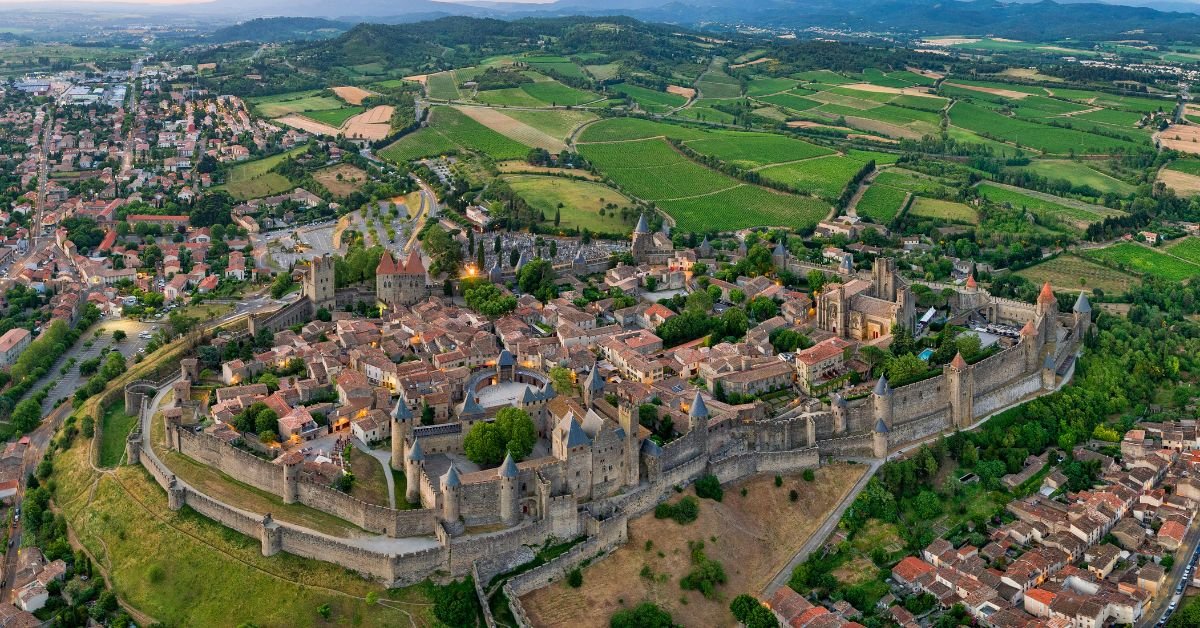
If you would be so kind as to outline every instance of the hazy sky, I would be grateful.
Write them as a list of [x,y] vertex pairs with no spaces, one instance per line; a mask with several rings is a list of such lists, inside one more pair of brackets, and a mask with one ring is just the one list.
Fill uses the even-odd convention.
[[[37,4],[53,5],[58,4],[70,4],[80,2],[86,2],[100,4],[155,4],[159,5],[168,4],[193,4],[214,1],[212,0],[39,0]],[[530,3],[547,3],[555,0],[470,0],[474,1],[496,1]],[[11,3],[31,4],[31,0],[0,0],[0,4]],[[448,2],[464,2],[468,0],[441,0]]]

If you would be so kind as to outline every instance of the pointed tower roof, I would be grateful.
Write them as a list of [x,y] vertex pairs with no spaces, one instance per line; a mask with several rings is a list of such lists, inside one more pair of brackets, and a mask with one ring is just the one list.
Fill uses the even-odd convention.
[[977,283],[973,275],[973,274],[967,276],[966,284],[965,284],[968,289],[973,289],[977,288]]
[[1049,282],[1045,282],[1037,299],[1037,303],[1043,303],[1055,300],[1054,294]]
[[529,261],[526,252],[522,251],[517,262],[515,269],[518,273]]
[[950,363],[950,367],[956,370],[962,370],[968,367],[967,363],[961,354],[961,352],[958,352]]
[[413,418],[411,411],[403,398],[397,399],[397,401],[391,415],[394,420],[401,421],[406,421]]
[[441,483],[444,488],[457,488],[461,486],[461,480],[456,467],[452,461],[445,475],[442,476]]
[[842,269],[849,273],[853,272],[854,268],[853,256],[848,253],[843,256],[841,264]]
[[461,413],[464,414],[470,414],[481,413],[485,410],[478,402],[475,391],[472,388],[468,387],[463,401]]
[[577,251],[577,253],[573,262],[581,264],[586,263],[586,259],[583,253],[583,249],[581,246]]
[[643,211],[640,216],[639,220],[635,228],[634,233],[637,234],[649,234],[649,226],[647,218],[645,213]]
[[1037,334],[1037,331],[1034,325],[1032,320],[1028,320],[1019,333],[1023,336],[1033,336]]
[[416,246],[410,252],[407,259],[404,263],[403,272],[407,274],[416,274],[425,275],[426,271],[421,257]]
[[504,461],[498,470],[499,477],[506,478],[516,478],[519,474],[518,468],[512,457],[511,452],[507,453]]
[[831,406],[836,407],[846,407],[847,405],[845,398],[838,393],[835,392],[830,394]]
[[578,446],[590,445],[591,440],[585,432],[580,424],[575,419],[573,412],[570,412],[560,421],[559,428],[566,432],[565,444],[567,448],[572,448]]
[[774,256],[787,256],[787,249],[784,247],[782,239],[778,242],[777,242],[772,254]]
[[524,391],[521,402],[524,404],[533,404],[536,400],[532,387],[527,385]]
[[1051,370],[1056,370],[1057,365],[1052,354],[1048,354],[1045,359],[1043,364],[1043,368]]
[[419,439],[414,438],[412,447],[408,450],[407,459],[413,461],[423,461],[424,457],[422,448]]
[[873,391],[875,395],[884,396],[892,392],[887,380],[886,375],[882,375],[875,386]]
[[390,251],[385,250],[380,259],[377,269],[377,275],[386,275],[395,274],[397,271],[396,263]]
[[557,394],[552,382],[548,382],[542,390],[540,394],[541,399],[545,400],[549,400],[555,398]]
[[497,365],[504,367],[513,366],[516,361],[514,355],[509,350],[505,349],[499,353],[497,360]]
[[604,389],[605,383],[599,374],[598,363],[594,361],[590,372],[585,381],[588,391],[600,391]]
[[1092,310],[1090,303],[1085,293],[1081,291],[1077,300],[1073,307],[1073,311],[1082,314],[1091,312]]
[[886,424],[882,419],[878,419],[875,426],[874,431],[877,433],[886,434],[890,432],[890,430]]
[[695,418],[707,418],[709,415],[709,411],[698,389],[697,391],[696,391],[689,409],[689,416]]

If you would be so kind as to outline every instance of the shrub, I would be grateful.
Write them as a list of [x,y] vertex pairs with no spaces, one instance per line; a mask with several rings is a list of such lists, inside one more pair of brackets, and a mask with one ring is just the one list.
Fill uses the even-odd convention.
[[443,586],[432,585],[431,597],[434,602],[433,615],[442,623],[449,626],[478,626],[480,610],[477,597],[474,588],[474,582],[470,576],[460,581],[453,581]]
[[798,493],[795,489],[791,489],[789,493],[789,501],[794,502],[798,501],[798,497],[799,497]]
[[698,590],[707,599],[712,599],[716,594],[715,589],[716,585],[726,583],[727,577],[720,562],[707,558],[704,552],[704,541],[688,542],[691,550],[691,559],[694,569],[683,578],[680,583],[682,588],[686,590]]
[[331,618],[331,608],[329,604],[323,604],[317,608],[317,612],[321,617],[327,621]]
[[574,588],[581,588],[583,581],[582,571],[577,567],[568,572],[567,581],[568,585]]
[[698,500],[691,496],[686,496],[675,504],[663,503],[656,506],[654,513],[656,518],[661,519],[665,519],[670,518],[682,525],[690,523],[694,521],[698,518],[699,506]]
[[85,416],[81,422],[81,431],[83,436],[90,439],[94,436],[94,429],[95,421],[90,417]]
[[777,474],[774,479],[775,486],[777,487],[781,487],[783,483],[783,479],[782,476]]
[[696,483],[696,492],[699,497],[711,499],[720,502],[723,498],[723,490],[718,479],[715,475],[709,474],[700,478]]
[[804,481],[811,482],[815,480],[815,472],[811,469],[805,469],[802,476]]
[[610,620],[610,628],[674,628],[675,624],[670,613],[651,602],[644,602],[633,608],[621,610],[613,614]]

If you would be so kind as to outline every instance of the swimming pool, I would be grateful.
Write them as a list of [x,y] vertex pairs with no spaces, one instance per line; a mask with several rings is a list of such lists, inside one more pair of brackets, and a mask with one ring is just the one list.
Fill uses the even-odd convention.
[[933,356],[934,352],[932,348],[926,348],[917,356],[922,360],[927,361]]

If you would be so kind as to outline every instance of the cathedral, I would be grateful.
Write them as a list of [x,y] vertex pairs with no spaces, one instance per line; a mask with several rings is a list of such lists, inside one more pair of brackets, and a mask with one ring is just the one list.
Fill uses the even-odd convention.
[[415,247],[403,263],[398,263],[392,256],[391,251],[384,251],[376,270],[376,297],[380,307],[411,306],[428,296],[426,269],[423,264],[419,253]]
[[664,232],[651,233],[646,215],[642,214],[632,236],[631,253],[638,264],[648,263],[653,264],[665,264],[674,254],[674,246],[669,236]]
[[893,259],[880,257],[875,261],[871,282],[861,279],[852,279],[843,284],[830,284],[817,298],[816,311],[818,327],[844,338],[862,341],[870,341],[890,335],[894,326],[903,325],[912,330],[915,322],[915,298],[909,287],[900,282]]

